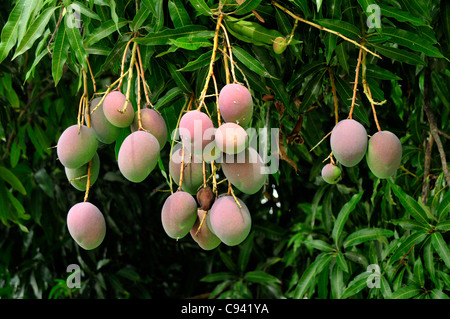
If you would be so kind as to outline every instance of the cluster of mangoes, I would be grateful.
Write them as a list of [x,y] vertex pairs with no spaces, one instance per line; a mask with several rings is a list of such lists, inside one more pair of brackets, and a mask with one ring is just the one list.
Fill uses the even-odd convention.
[[[86,110],[85,117],[89,117],[90,128],[83,124],[69,126],[61,135],[57,144],[57,154],[59,160],[65,168],[65,172],[69,181],[77,190],[86,191],[89,177],[89,186],[93,185],[98,178],[100,167],[100,159],[97,152],[99,143],[110,144],[116,141],[122,128],[130,127],[132,133],[126,137],[121,145],[118,155],[118,163],[119,169],[123,176],[129,180],[137,183],[143,181],[156,166],[161,150],[166,142],[168,134],[166,124],[162,116],[154,110],[147,108],[140,111],[142,129],[139,130],[138,111],[134,112],[133,105],[129,101],[125,109],[126,96],[119,91],[112,91],[106,95],[103,101],[100,97],[94,98],[90,103],[90,107]],[[72,237],[82,248],[89,250],[98,247],[103,241],[106,231],[106,223],[101,211],[91,203],[86,201],[75,204],[69,211],[67,218],[67,227]]]
[[[254,194],[260,190],[264,184],[266,176],[263,171],[264,164],[262,159],[255,149],[249,146],[249,137],[245,129],[250,124],[253,113],[253,102],[251,94],[245,86],[237,83],[232,83],[224,86],[219,93],[218,102],[220,115],[225,121],[216,128],[207,114],[199,110],[192,110],[187,112],[181,117],[179,125],[179,133],[181,142],[173,150],[169,165],[170,174],[179,186],[181,165],[183,165],[183,176],[180,189],[169,196],[164,203],[162,210],[162,223],[165,231],[170,238],[181,239],[189,233],[202,249],[209,250],[214,249],[221,243],[231,246],[240,244],[249,234],[251,227],[251,215],[244,202],[229,192],[216,196],[205,182],[206,175],[217,173],[204,168],[203,163],[221,163],[222,172],[233,187],[246,194]],[[197,201],[201,205],[198,210]]]
[[[389,178],[394,175],[400,164],[402,156],[402,146],[400,141],[394,133],[385,130],[377,132],[369,138],[363,125],[353,119],[345,119],[336,124],[331,133],[330,142],[332,154],[342,166],[349,167],[356,166],[366,155],[367,164],[371,172],[377,177],[381,179]],[[327,183],[334,184],[340,181],[342,172],[339,166],[334,163],[329,163],[324,166],[321,173],[322,177]]]
[[[210,117],[200,110],[190,110],[181,117],[178,128],[181,141],[173,148],[169,164],[169,173],[177,185],[181,182],[181,187],[165,200],[161,213],[162,226],[169,237],[179,239],[190,233],[202,249],[209,250],[215,248],[222,242],[230,246],[238,245],[248,236],[251,226],[251,217],[248,209],[244,202],[229,192],[218,196],[211,189],[204,177],[213,173],[205,163],[220,162],[223,173],[231,185],[246,194],[254,194],[260,190],[265,183],[264,164],[262,158],[249,144],[249,137],[245,128],[250,124],[253,113],[253,101],[250,91],[243,85],[234,82],[223,87],[218,98],[220,116],[225,122],[216,128]],[[100,161],[97,151],[99,143],[110,144],[116,141],[122,128],[130,127],[131,133],[122,142],[117,156],[118,167],[122,175],[131,182],[139,183],[145,180],[156,166],[162,149],[167,142],[168,136],[167,126],[162,116],[155,109],[147,108],[134,112],[132,105],[129,101],[125,109],[126,96],[119,91],[111,91],[102,100],[99,96],[90,102],[89,127],[83,124],[70,126],[62,133],[57,145],[58,158],[65,168],[66,175],[70,183],[79,191],[86,191],[88,182],[91,187],[99,177]],[[93,204],[86,201],[73,205],[67,216],[67,225],[70,235],[82,248],[89,250],[98,247],[104,239],[106,231],[105,220],[100,210]]]

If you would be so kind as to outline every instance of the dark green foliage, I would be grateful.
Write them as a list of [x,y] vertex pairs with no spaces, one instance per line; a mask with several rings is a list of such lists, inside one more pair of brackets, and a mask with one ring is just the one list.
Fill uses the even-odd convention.
[[[298,21],[271,1],[248,0],[238,7],[232,0],[222,1],[227,14],[222,23],[228,31],[237,81],[250,89],[253,100],[252,128],[280,128],[279,168],[253,196],[234,190],[251,212],[252,228],[245,241],[236,246],[221,245],[206,252],[189,235],[178,241],[167,236],[161,223],[161,208],[175,185],[170,182],[169,163],[173,133],[182,111],[195,110],[211,64],[217,15],[219,0],[121,1],[39,1],[19,0],[0,3],[0,240],[0,298],[186,298],[207,293],[209,298],[448,298],[450,294],[450,255],[449,251],[450,209],[449,177],[442,165],[449,159],[450,107],[448,60],[450,27],[449,1],[377,1],[381,15],[379,22],[369,6],[374,1],[284,1],[276,2],[298,17],[325,27],[359,43],[378,55],[362,51],[353,118],[363,125],[371,137],[377,132],[372,106],[363,84],[369,86],[381,129],[393,132],[402,142],[402,157],[399,169],[388,179],[375,178],[364,160],[354,167],[342,167],[342,179],[333,186],[324,182],[320,172],[331,151],[328,134],[337,122],[349,116],[360,47],[333,33]],[[55,147],[63,130],[77,123],[79,102],[84,90],[83,76],[87,77],[89,101],[95,96],[90,70],[95,78],[97,93],[103,93],[120,75],[124,50],[136,30],[138,37],[129,44],[138,43],[150,101],[166,121],[169,141],[161,150],[158,165],[143,183],[131,183],[120,174],[116,158],[122,143],[131,132],[130,127],[122,128],[114,144],[100,144],[97,150],[101,163],[98,179],[89,191],[89,201],[100,209],[105,218],[108,233],[99,248],[86,252],[73,241],[66,226],[67,211],[75,204],[83,201],[83,194],[69,184]],[[227,84],[224,57],[228,45],[220,29],[213,76],[219,90]],[[202,110],[218,127],[215,90],[211,79]],[[145,93],[136,89],[138,80],[134,71],[129,92],[134,115],[140,92],[141,108],[147,105]],[[81,288],[69,288],[66,283],[71,263],[81,268]],[[273,38],[292,36],[290,44],[280,55],[273,51]],[[128,92],[128,77],[123,77],[122,92]],[[219,192],[227,192],[227,181],[219,184]],[[435,134],[429,151],[430,132]]]

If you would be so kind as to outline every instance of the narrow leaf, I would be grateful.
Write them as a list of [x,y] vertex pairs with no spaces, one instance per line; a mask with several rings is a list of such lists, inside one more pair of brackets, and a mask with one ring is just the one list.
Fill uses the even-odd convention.
[[360,192],[360,193],[353,195],[351,199],[342,207],[336,219],[336,220],[332,233],[332,237],[336,244],[338,244],[338,241],[341,234],[343,230],[343,228],[350,214],[355,208],[357,204],[361,199],[364,192]]
[[22,54],[30,48],[31,48],[35,41],[41,36],[45,29],[53,13],[56,9],[56,7],[52,7],[54,8],[49,8],[39,15],[39,16],[31,25],[27,30],[21,42],[19,43],[15,53],[12,59],[13,60],[18,56]]
[[448,246],[443,237],[441,233],[437,232],[436,232],[431,235],[431,240],[433,247],[439,256],[441,257],[445,264],[447,268],[450,268],[450,252],[448,248]]
[[239,5],[233,13],[233,14],[240,15],[244,15],[250,12],[258,7],[262,1],[263,0],[246,0]]
[[211,9],[208,6],[205,2],[204,0],[189,0],[189,1],[196,11],[202,15],[210,16],[212,13]]
[[0,50],[0,63],[7,57],[10,51],[16,43],[18,39],[18,31],[21,26],[20,22],[21,18],[25,15],[26,11],[26,0],[20,0],[14,7],[10,14],[6,23],[2,29],[1,35]]
[[21,194],[26,195],[27,193],[23,185],[20,180],[16,177],[14,173],[5,167],[4,166],[0,166],[0,177],[9,184],[16,190],[20,192]]
[[345,248],[363,243],[368,241],[380,239],[378,238],[383,237],[390,237],[394,235],[394,232],[390,230],[378,228],[365,228],[354,232],[348,236],[347,237],[344,242],[343,246]]
[[421,293],[421,289],[416,286],[412,285],[410,286],[406,286],[401,288],[397,290],[392,293],[392,299],[410,299],[416,296]]
[[66,32],[65,24],[60,24],[57,34],[55,38],[55,42],[52,57],[52,75],[55,83],[55,87],[56,87],[63,74],[63,67],[66,61],[68,56],[69,46],[70,46]]
[[236,46],[232,48],[233,54],[236,58],[238,60],[251,70],[256,73],[264,77],[274,78],[260,62],[249,54],[248,52],[243,49]]
[[255,270],[257,271],[251,271],[246,273],[244,277],[244,279],[251,282],[262,283],[281,283],[281,282],[278,278],[263,271]]

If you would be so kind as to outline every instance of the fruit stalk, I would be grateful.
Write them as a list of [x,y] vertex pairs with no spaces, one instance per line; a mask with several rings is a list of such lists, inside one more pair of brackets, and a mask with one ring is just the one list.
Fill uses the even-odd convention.
[[353,95],[351,99],[352,101],[349,114],[347,118],[352,119],[352,116],[355,103],[356,99],[356,94],[358,90],[357,88],[359,76],[359,72],[361,63],[362,51],[362,47],[359,51],[358,58],[358,60],[356,68],[356,73],[355,78],[353,91]]

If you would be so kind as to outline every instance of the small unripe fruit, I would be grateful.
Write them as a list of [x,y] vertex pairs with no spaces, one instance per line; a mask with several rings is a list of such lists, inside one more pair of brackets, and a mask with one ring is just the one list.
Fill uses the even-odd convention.
[[133,121],[135,113],[131,101],[127,103],[126,111],[122,112],[125,105],[126,100],[126,96],[122,93],[118,91],[114,91],[109,93],[105,98],[103,104],[103,108],[104,114],[107,120],[113,125],[120,128],[124,128],[131,125]]
[[213,192],[209,186],[208,187],[204,187],[200,189],[197,193],[197,200],[199,204],[201,209],[205,211],[209,211],[213,204],[215,200],[215,196]]
[[400,165],[402,154],[402,146],[400,141],[396,135],[389,131],[379,131],[370,138],[368,144],[368,148],[366,156],[368,167],[376,177],[383,179],[388,178],[394,175]]
[[127,136],[120,147],[118,154],[118,163],[119,169],[123,176],[132,182],[139,183],[143,181],[153,170],[158,162],[160,151],[160,147],[156,138],[150,133],[143,131],[136,131]]
[[71,168],[78,168],[87,163],[92,159],[98,148],[98,141],[93,130],[82,124],[79,131],[78,125],[72,125],[63,132],[60,137],[57,144],[57,152],[58,158],[64,167]]
[[367,133],[364,127],[358,122],[352,119],[346,119],[337,123],[333,129],[331,134],[330,141],[332,152],[335,157],[343,166],[352,167],[358,164],[364,156],[367,148]]
[[[160,149],[162,149],[167,141],[168,135],[167,127],[164,118],[156,111],[152,109],[146,108],[141,110],[141,122],[143,129],[147,131],[156,137],[160,145]],[[138,118],[139,120],[138,112],[136,110],[133,122],[131,125],[131,131],[134,132],[139,129],[139,125]]]
[[327,164],[322,168],[321,175],[325,182],[329,183],[330,184],[336,184],[341,178],[341,170],[338,166],[331,164]]
[[99,141],[105,144],[110,144],[114,142],[117,138],[120,132],[120,128],[113,125],[109,122],[105,116],[103,109],[103,103],[97,107],[98,103],[102,100],[98,97],[93,99],[90,103],[90,108],[89,112],[92,112],[95,108],[95,110],[90,116],[90,121],[92,130],[93,129],[96,136]]
[[190,233],[194,241],[204,250],[211,250],[219,246],[221,242],[219,238],[214,234],[211,231],[208,226],[206,220],[201,226],[200,230],[198,230],[201,222],[205,213],[208,213],[202,210],[198,210],[198,217],[194,225],[190,231]]
[[242,200],[237,199],[241,206],[240,208],[233,197],[234,196],[224,196],[217,198],[207,216],[207,221],[209,229],[225,244],[229,246],[234,246],[243,242],[247,237],[250,232],[251,226],[251,217],[248,208]]
[[163,206],[161,215],[162,225],[167,235],[172,238],[176,239],[180,239],[190,232],[197,218],[197,204],[193,196],[183,191],[177,191],[169,196],[165,201]]
[[239,125],[235,123],[229,122],[230,123],[225,123],[218,127],[215,133],[215,143],[219,150],[225,153],[230,154],[236,154],[241,152],[247,147],[248,141],[248,135],[246,131]]
[[69,211],[67,217],[67,227],[72,238],[76,241],[78,245],[84,249],[89,250],[97,248],[103,241],[106,233],[106,225],[104,217],[100,210],[94,205],[88,202],[82,202],[74,205]]
[[231,83],[224,86],[221,90],[219,94],[219,108],[221,115],[226,122],[233,122],[238,124],[244,127],[250,123],[253,113],[253,102],[251,94],[249,90],[244,86],[240,84],[235,83]]
[[[87,184],[87,177],[82,177],[88,175],[89,166],[89,162],[76,169],[65,168],[65,172],[68,179],[71,185],[75,188],[80,191],[85,191]],[[91,173],[89,181],[91,187],[95,183],[98,177],[100,168],[100,160],[97,152],[91,160]]]
[[273,49],[276,54],[280,54],[284,52],[286,49],[288,45],[288,43],[284,37],[276,37],[273,43]]

